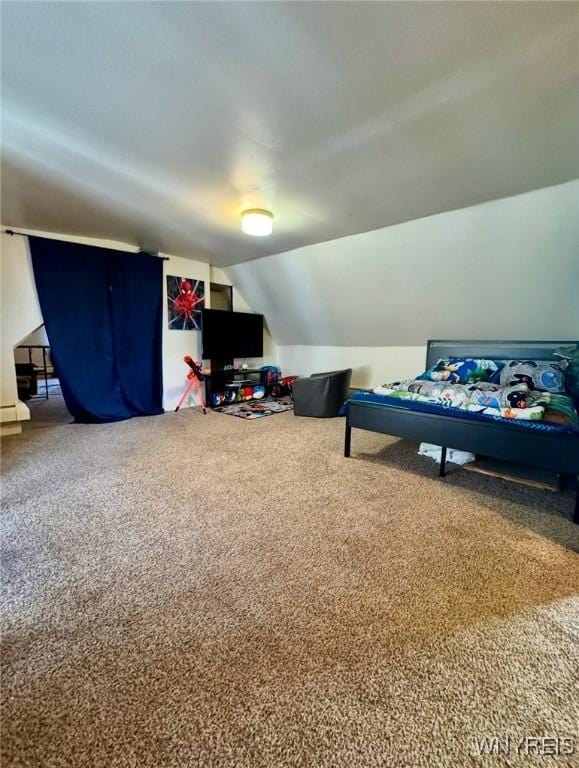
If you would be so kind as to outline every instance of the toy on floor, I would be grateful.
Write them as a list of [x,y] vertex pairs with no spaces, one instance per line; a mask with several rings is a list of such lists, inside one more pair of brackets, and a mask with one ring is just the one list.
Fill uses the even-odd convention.
[[262,366],[261,371],[261,384],[264,385],[266,394],[270,394],[273,388],[278,382],[280,374],[280,370],[275,366]]
[[293,392],[293,382],[299,377],[295,376],[287,376],[281,378],[276,382],[272,388],[271,393],[273,397],[278,398],[286,396],[292,396]]
[[206,414],[206,406],[203,394],[201,383],[207,375],[207,371],[203,369],[200,362],[196,361],[190,356],[186,355],[183,359],[191,370],[187,374],[187,383],[182,396],[175,410],[177,412],[191,391],[194,390],[197,394],[197,398],[202,409],[203,414]]
[[222,392],[216,391],[211,393],[210,401],[212,407],[216,407],[220,405],[224,402],[225,398],[225,394]]

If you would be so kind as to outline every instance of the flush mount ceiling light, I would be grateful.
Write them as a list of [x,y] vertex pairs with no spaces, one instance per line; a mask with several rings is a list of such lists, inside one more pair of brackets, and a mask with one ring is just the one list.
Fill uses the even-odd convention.
[[273,222],[273,214],[267,210],[259,209],[249,209],[241,213],[241,228],[244,233],[253,236],[266,236],[272,234]]

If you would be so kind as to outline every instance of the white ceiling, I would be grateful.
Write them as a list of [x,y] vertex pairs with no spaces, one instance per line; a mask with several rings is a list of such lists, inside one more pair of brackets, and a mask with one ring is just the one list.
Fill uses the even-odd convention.
[[[579,3],[155,2],[3,2],[2,6],[3,222],[9,225],[122,240],[223,266],[565,181],[579,176],[579,117],[578,58]],[[273,237],[250,239],[239,231],[239,213],[246,207],[268,207],[276,217]]]

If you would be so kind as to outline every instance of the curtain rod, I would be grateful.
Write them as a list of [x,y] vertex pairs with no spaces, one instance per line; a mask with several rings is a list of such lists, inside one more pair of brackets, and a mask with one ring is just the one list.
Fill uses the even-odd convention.
[[[29,233],[19,232],[8,228],[1,231],[10,236],[21,236],[28,237]],[[148,255],[155,256],[163,260],[170,260],[169,257],[161,256],[157,254],[152,254],[142,250],[139,250],[138,253],[144,253]],[[43,238],[46,239],[59,239],[57,238]],[[68,241],[62,241],[65,242],[70,242]]]

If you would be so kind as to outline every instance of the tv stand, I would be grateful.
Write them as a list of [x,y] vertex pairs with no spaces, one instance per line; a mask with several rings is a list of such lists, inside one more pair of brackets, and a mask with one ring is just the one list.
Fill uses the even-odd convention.
[[262,368],[225,368],[224,365],[228,365],[228,362],[218,361],[219,368],[216,365],[216,361],[211,361],[211,372],[207,374],[205,380],[206,397],[207,407],[218,407],[212,403],[212,394],[216,392],[225,392],[228,384],[235,384],[251,386],[257,386],[262,384]]

